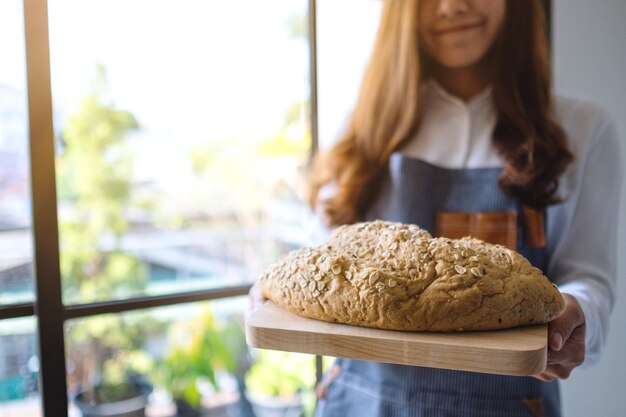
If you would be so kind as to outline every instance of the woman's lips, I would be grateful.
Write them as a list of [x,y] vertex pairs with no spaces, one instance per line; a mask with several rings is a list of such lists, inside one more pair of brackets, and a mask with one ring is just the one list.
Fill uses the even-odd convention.
[[479,28],[483,26],[483,25],[482,21],[481,23],[476,23],[453,26],[453,27],[438,29],[433,32],[437,35],[443,35],[461,32],[468,30]]

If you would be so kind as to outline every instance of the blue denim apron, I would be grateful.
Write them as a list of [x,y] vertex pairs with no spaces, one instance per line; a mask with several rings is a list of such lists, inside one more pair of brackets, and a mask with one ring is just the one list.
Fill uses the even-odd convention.
[[[327,386],[326,399],[319,401],[316,417],[422,417],[534,417],[561,417],[558,382],[545,383],[531,377],[516,377],[390,364],[340,358],[335,362],[341,371]],[[379,197],[366,218],[417,224],[433,234],[436,211],[497,212],[520,210],[517,202],[504,196],[497,185],[501,168],[457,169],[446,169],[395,153],[390,160],[389,172]],[[545,248],[528,248],[524,246],[525,236],[524,226],[521,220],[518,224],[518,251],[528,258],[531,263],[543,270],[548,261]],[[528,404],[540,405],[543,414],[531,413]]]

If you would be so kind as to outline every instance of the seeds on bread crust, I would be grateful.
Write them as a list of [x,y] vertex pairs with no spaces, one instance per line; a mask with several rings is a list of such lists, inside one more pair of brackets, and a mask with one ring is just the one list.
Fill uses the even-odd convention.
[[471,237],[459,239],[433,238],[424,230],[414,225],[379,221],[373,221],[337,227],[325,244],[314,248],[304,248],[293,251],[268,269],[260,278],[260,285],[263,295],[291,312],[320,320],[393,330],[432,331],[487,330],[548,322],[560,314],[565,306],[559,290],[520,254],[499,245],[492,245]]

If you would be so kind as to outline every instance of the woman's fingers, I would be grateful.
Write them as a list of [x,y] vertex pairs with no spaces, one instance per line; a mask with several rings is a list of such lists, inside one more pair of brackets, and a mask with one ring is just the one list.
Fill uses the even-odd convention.
[[585,324],[584,315],[580,306],[574,297],[568,294],[562,294],[565,301],[565,311],[558,317],[549,323],[549,332],[548,345],[551,350],[559,352],[569,338],[572,332],[577,328]]
[[565,309],[564,313],[549,324],[547,369],[535,377],[540,380],[545,381],[551,381],[555,379],[567,379],[575,368],[583,363],[585,354],[585,323],[584,314],[575,298],[567,294],[563,294],[565,301]]

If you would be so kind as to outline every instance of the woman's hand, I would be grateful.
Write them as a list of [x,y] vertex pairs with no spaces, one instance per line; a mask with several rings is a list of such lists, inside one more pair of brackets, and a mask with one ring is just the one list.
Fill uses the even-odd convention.
[[563,294],[565,302],[565,312],[548,324],[548,349],[547,367],[545,371],[535,376],[539,380],[547,382],[556,379],[567,379],[570,375],[572,370],[583,363],[585,354],[585,319],[584,314],[580,306],[574,297],[568,294]]
[[262,295],[258,281],[256,281],[252,286],[249,292],[248,297],[248,305],[245,314],[246,319],[258,308],[266,301],[266,298]]

